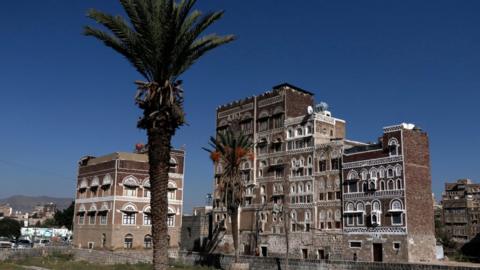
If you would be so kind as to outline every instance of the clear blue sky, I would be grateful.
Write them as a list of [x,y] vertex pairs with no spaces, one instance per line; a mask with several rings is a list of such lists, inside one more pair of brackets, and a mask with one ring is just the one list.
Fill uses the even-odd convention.
[[[180,129],[174,140],[174,146],[187,145],[187,163],[185,201],[186,210],[204,203],[205,194],[211,191],[212,168],[206,154],[201,150],[214,130],[215,109],[217,105],[247,96],[260,93],[281,82],[289,82],[314,92],[317,100],[329,102],[333,115],[347,120],[347,136],[353,140],[375,141],[385,126],[402,122],[414,122],[430,134],[433,189],[439,195],[445,181],[465,177],[480,180],[478,165],[479,142],[480,52],[480,1],[302,1],[269,1],[203,1],[196,6],[202,10],[226,9],[225,17],[211,30],[221,34],[234,33],[238,40],[207,55],[182,77],[186,94],[186,109],[189,125]],[[145,141],[144,131],[136,129],[136,120],[140,113],[133,103],[134,88],[133,81],[141,78],[124,59],[92,38],[81,36],[82,26],[90,22],[84,15],[90,6],[113,13],[122,13],[120,6],[116,1],[32,1],[5,1],[0,9],[0,124],[0,198],[15,194],[73,196],[78,160],[85,155],[101,155],[116,151],[131,151],[136,142]]]

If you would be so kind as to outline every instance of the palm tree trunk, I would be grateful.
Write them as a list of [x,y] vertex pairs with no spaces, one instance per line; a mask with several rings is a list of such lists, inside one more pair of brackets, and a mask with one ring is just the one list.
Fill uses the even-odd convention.
[[168,128],[152,128],[147,131],[148,141],[149,171],[151,186],[151,203],[152,225],[153,249],[153,265],[155,270],[163,270],[168,269],[168,250],[169,246],[167,220],[168,206],[167,190],[169,177],[170,160],[171,140],[172,134],[168,132]]
[[235,263],[237,263],[239,262],[239,258],[238,239],[239,238],[238,231],[238,207],[235,207],[231,216],[232,220],[231,225],[232,223],[231,229],[232,227],[232,235],[235,253]]

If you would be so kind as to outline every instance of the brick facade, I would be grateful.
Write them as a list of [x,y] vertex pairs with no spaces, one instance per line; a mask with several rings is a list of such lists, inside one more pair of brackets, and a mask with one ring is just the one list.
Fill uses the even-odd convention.
[[[146,154],[132,153],[115,153],[100,157],[86,157],[80,161],[75,205],[74,228],[74,247],[115,250],[122,249],[150,249],[152,245],[151,234],[150,201],[150,184],[148,172],[148,158]],[[178,249],[180,240],[180,230],[182,221],[183,203],[184,166],[185,154],[183,150],[171,150],[172,166],[169,174],[170,178],[168,186],[169,207],[168,220],[170,243],[170,247]]]
[[[242,164],[242,176],[245,182],[245,203],[240,212],[240,253],[248,255],[258,253],[265,256],[273,256],[285,253],[285,229],[289,231],[290,253],[293,258],[305,258],[353,259],[365,261],[381,260],[389,262],[412,261],[429,261],[433,259],[435,246],[428,141],[427,135],[405,124],[385,128],[383,135],[377,144],[367,144],[346,140],[346,121],[331,116],[324,103],[314,106],[313,93],[288,84],[282,84],[263,94],[217,107],[217,132],[223,132],[233,120],[239,120],[241,129],[254,143],[254,161],[245,160]],[[228,233],[221,241],[218,251],[225,253],[233,252],[229,220],[219,196],[214,179],[214,221],[217,225],[226,218]],[[283,215],[279,215],[278,208],[288,212],[288,227],[284,228]],[[217,178],[222,172],[221,164],[215,168]],[[374,249],[379,254],[374,258]],[[372,225],[372,212],[375,220]]]

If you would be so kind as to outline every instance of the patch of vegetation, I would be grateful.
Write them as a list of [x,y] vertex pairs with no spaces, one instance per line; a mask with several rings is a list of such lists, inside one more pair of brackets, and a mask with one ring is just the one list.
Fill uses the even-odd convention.
[[15,264],[6,262],[5,263],[1,262],[0,263],[0,269],[5,270],[24,270],[24,268]]

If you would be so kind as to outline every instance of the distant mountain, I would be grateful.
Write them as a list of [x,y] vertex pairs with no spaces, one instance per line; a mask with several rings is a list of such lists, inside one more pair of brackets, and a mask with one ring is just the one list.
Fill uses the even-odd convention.
[[60,198],[44,196],[30,196],[16,195],[4,199],[0,199],[0,204],[8,203],[13,209],[13,211],[31,212],[37,204],[56,203],[57,209],[62,210],[66,208],[70,205],[74,198]]

